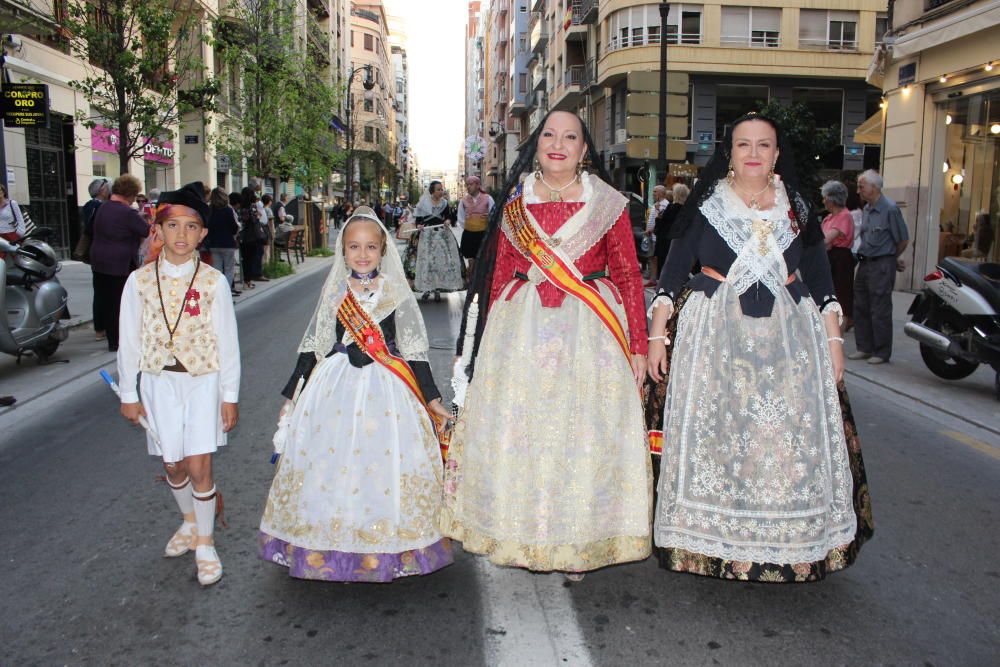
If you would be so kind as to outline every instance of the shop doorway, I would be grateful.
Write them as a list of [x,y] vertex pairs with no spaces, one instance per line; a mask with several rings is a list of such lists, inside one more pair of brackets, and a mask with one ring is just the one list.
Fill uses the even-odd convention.
[[40,227],[45,227],[54,231],[48,242],[62,259],[69,257],[72,240],[69,216],[69,201],[74,195],[72,187],[68,187],[67,170],[76,171],[72,152],[67,149],[64,125],[69,123],[69,118],[60,114],[51,113],[48,127],[25,127],[26,159],[28,177],[29,209],[33,222]]

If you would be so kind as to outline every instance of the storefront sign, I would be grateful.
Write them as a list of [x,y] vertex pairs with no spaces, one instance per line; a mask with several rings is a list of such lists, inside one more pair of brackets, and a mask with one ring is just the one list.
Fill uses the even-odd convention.
[[[118,131],[98,125],[91,129],[91,148],[96,151],[117,154],[119,141],[119,135]],[[174,154],[172,142],[151,140],[145,147],[144,157],[146,161],[164,164],[173,164]]]
[[898,86],[902,86],[910,84],[914,82],[916,78],[916,70],[917,64],[914,62],[899,67],[898,72]]
[[184,144],[199,144],[199,135],[184,135]]
[[47,84],[4,83],[2,90],[2,112],[3,120],[6,125],[14,127],[31,127],[46,126],[48,122],[48,109],[49,105]]
[[710,143],[714,141],[714,132],[709,131],[707,132],[698,132],[698,139],[699,143]]

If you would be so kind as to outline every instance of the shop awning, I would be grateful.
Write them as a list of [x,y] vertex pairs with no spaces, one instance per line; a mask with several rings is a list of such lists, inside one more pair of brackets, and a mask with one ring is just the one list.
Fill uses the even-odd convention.
[[859,144],[882,145],[883,125],[883,111],[879,109],[854,130],[854,142]]
[[963,11],[957,11],[938,22],[898,37],[892,45],[892,55],[895,60],[901,59],[930,48],[940,46],[961,38],[966,38],[972,34],[1000,24],[1000,0],[994,0],[984,4],[972,6]]

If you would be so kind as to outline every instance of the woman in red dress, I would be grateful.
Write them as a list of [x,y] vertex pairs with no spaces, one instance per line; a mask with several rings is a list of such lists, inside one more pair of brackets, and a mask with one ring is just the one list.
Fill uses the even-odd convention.
[[[651,472],[639,390],[646,364],[647,339],[642,283],[625,198],[609,184],[585,127],[574,113],[555,111],[539,124],[508,176],[508,201],[494,210],[468,295],[478,297],[479,322],[463,321],[463,331],[476,327],[473,351],[475,371],[454,434],[445,473],[445,507],[440,525],[444,534],[462,541],[465,551],[486,555],[493,563],[542,571],[564,571],[576,580],[587,570],[645,558],[650,552]],[[596,175],[581,168],[588,156]]]

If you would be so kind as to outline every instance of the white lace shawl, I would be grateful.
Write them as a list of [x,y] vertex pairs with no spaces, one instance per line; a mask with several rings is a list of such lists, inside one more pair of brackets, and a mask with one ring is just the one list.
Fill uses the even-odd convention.
[[[788,278],[788,270],[783,254],[798,234],[789,215],[790,204],[784,187],[779,180],[776,187],[774,208],[764,212],[751,210],[724,180],[720,182],[713,193],[699,208],[707,220],[737,256],[727,273],[727,281],[739,296],[759,281],[777,297],[784,288]],[[763,223],[770,223],[772,229],[764,236],[758,236],[755,225],[759,228]]]
[[299,346],[299,352],[312,352],[320,361],[330,352],[337,341],[336,331],[338,310],[349,288],[348,279],[350,271],[345,262],[343,250],[343,235],[351,221],[358,218],[374,221],[386,235],[387,243],[386,251],[379,268],[380,275],[379,298],[369,315],[376,324],[395,311],[396,345],[403,359],[414,361],[427,361],[429,344],[425,326],[418,304],[406,280],[401,260],[392,238],[370,207],[359,207],[342,227],[336,239],[332,266],[315,311]]

